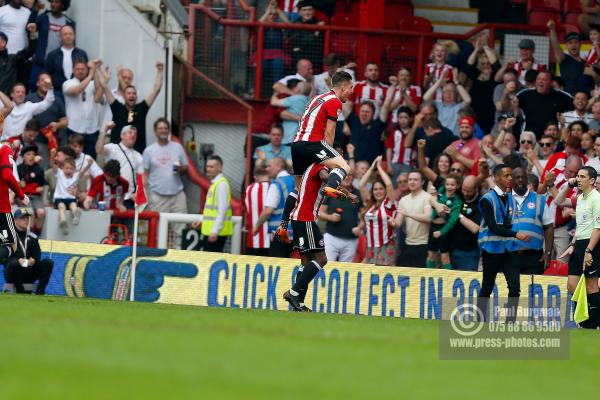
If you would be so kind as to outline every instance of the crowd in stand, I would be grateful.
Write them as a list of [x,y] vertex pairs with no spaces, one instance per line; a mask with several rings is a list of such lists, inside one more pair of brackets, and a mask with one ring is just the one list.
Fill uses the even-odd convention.
[[[501,61],[484,32],[468,42],[438,41],[432,49],[421,86],[413,82],[414,71],[401,67],[396,75],[382,78],[378,64],[372,62],[359,66],[331,53],[324,58],[304,56],[295,59],[296,73],[286,76],[266,60],[265,75],[273,77],[272,112],[266,112],[255,127],[255,168],[265,193],[273,191],[265,183],[268,177],[280,188],[287,173],[282,168],[273,169],[272,159],[281,167],[291,163],[288,146],[309,97],[329,91],[330,76],[339,69],[364,76],[364,80],[355,82],[353,95],[339,115],[335,146],[349,161],[354,171],[342,184],[360,194],[361,203],[357,206],[327,198],[319,210],[319,218],[326,224],[325,246],[329,260],[362,261],[378,264],[473,270],[479,269],[481,251],[478,239],[482,215],[480,199],[486,193],[497,189],[492,171],[501,164],[512,168],[517,207],[543,209],[543,238],[533,245],[517,239],[517,251],[533,251],[538,258],[522,268],[522,272],[543,273],[553,259],[564,262],[575,224],[573,208],[554,202],[558,193],[583,165],[591,165],[600,173],[600,25],[586,24],[587,37],[575,32],[565,32],[566,52],[560,47],[556,23],[548,20],[548,37],[560,75],[535,57],[535,43],[529,38],[519,42],[519,59]],[[248,247],[252,253],[269,247],[269,236],[278,226],[260,228],[270,217],[261,219],[257,201],[245,202],[258,217],[249,219]],[[264,19],[286,17],[275,2],[271,2]],[[299,15],[309,16],[314,7],[310,1],[299,1]],[[529,193],[539,193],[546,207],[527,202]],[[581,52],[582,42],[589,39],[592,45],[586,55]],[[366,250],[358,247],[360,237],[366,237]],[[283,204],[271,199],[271,208],[275,210]],[[567,196],[574,196],[578,189],[572,188]]]
[[[11,146],[17,166],[15,173],[23,191],[31,200],[32,233],[41,233],[46,215],[45,207],[52,206],[59,210],[59,224],[64,234],[68,234],[69,226],[79,224],[82,209],[128,210],[134,208],[134,197],[138,187],[137,175],[143,176],[149,200],[149,209],[164,212],[188,212],[181,176],[187,172],[187,158],[181,145],[170,140],[170,123],[162,118],[153,123],[157,143],[146,146],[147,114],[161,91],[164,66],[163,62],[156,62],[156,78],[153,88],[142,100],[138,97],[133,70],[119,65],[115,66],[115,80],[109,66],[76,45],[76,23],[63,13],[70,7],[71,0],[34,1],[30,0],[9,0],[0,9],[0,119],[2,123],[2,144]],[[21,205],[17,197],[14,205]]]

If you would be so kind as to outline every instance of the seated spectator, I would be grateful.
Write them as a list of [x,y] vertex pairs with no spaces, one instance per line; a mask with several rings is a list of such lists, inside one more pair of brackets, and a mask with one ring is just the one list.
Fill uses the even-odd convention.
[[523,85],[525,85],[525,74],[530,70],[538,72],[547,70],[547,66],[544,64],[536,62],[534,57],[535,49],[535,43],[532,39],[524,38],[519,43],[519,50],[520,58],[518,61],[509,59],[505,66],[498,71],[496,75],[496,81],[500,81],[503,74],[506,69],[514,69],[517,73],[518,80]]
[[[307,59],[312,61],[317,70],[321,70],[321,60],[323,52],[323,32],[308,30],[296,29],[290,31],[290,39],[292,51],[292,64],[296,64],[300,59]],[[320,21],[314,17],[314,4],[312,0],[301,0],[298,4],[299,18],[292,20],[291,23],[314,25],[324,25],[324,22]]]
[[547,122],[555,119],[557,114],[573,109],[573,100],[571,96],[565,92],[559,91],[551,87],[551,74],[547,71],[541,71],[537,76],[535,89],[525,89],[517,94],[520,108],[523,110],[525,117],[525,129],[534,132],[539,139],[543,134],[544,127]]
[[4,274],[5,283],[14,285],[15,293],[25,293],[23,284],[38,282],[35,292],[36,295],[43,295],[49,282],[54,265],[51,259],[41,259],[41,249],[37,237],[34,233],[29,232],[30,219],[31,213],[28,208],[20,208],[15,211],[14,216],[17,246],[13,255],[9,257],[5,265]]
[[45,216],[44,202],[42,196],[46,183],[43,170],[37,162],[37,147],[29,145],[24,147],[20,153],[23,162],[17,166],[17,170],[19,178],[20,185],[24,193],[29,197],[30,201],[29,207],[33,209],[33,225],[32,229],[35,234],[40,234],[43,227]]
[[[495,106],[492,100],[495,89],[496,83],[494,79],[495,74],[501,67],[494,50],[487,45],[486,40],[487,36],[479,36],[476,41],[474,49],[467,61],[467,68],[466,73],[472,83],[469,94],[472,99],[472,105],[474,112],[477,116],[477,121],[485,133],[490,132],[495,122]],[[479,59],[479,67],[476,66]]]
[[[412,113],[410,108],[404,106],[399,109],[397,113],[397,122],[393,126],[393,132],[389,134],[385,142],[384,146],[386,150],[386,158],[388,165],[388,173],[393,174],[394,181],[400,173],[407,172],[411,170],[414,163],[413,145],[414,137],[414,130],[410,129],[412,122]],[[387,96],[386,97],[386,102],[388,101]],[[413,135],[409,135],[412,131]]]
[[84,140],[84,144],[83,149],[84,153],[88,154],[93,158],[97,157],[95,147],[99,135],[98,126],[99,126],[97,104],[101,101],[103,92],[98,82],[93,80],[97,70],[100,66],[101,60],[94,60],[89,62],[79,59],[74,61],[73,68],[73,78],[65,81],[62,88],[65,101],[66,113],[68,119],[67,134],[69,137],[75,134],[81,135]]
[[285,109],[281,114],[283,125],[284,134],[282,142],[285,145],[291,145],[291,144],[298,129],[298,125],[303,112],[309,100],[309,96],[311,92],[311,86],[308,82],[303,82],[297,79],[290,79],[287,84],[288,87],[291,91],[291,95],[282,99],[279,99],[277,93],[274,93],[270,100],[272,107],[281,107]]
[[67,210],[71,210],[73,225],[78,225],[81,213],[77,203],[77,187],[80,176],[84,176],[94,161],[90,158],[81,171],[77,172],[75,168],[75,160],[71,158],[65,158],[60,169],[54,162],[52,157],[51,167],[56,175],[56,187],[53,194],[54,202],[54,207],[59,210],[59,222],[63,235],[68,235]]
[[75,32],[72,26],[64,25],[60,30],[61,47],[49,52],[46,57],[45,66],[45,72],[52,77],[52,84],[58,93],[61,92],[64,82],[72,77],[74,61],[80,59],[88,61],[87,53],[82,49],[75,47]]
[[125,193],[123,205],[128,209],[134,209],[135,205],[133,196],[137,191],[137,174],[143,174],[144,171],[142,155],[133,148],[137,137],[137,131],[134,126],[128,125],[122,128],[121,133],[121,140],[119,144],[111,143],[106,143],[106,138],[110,131],[115,126],[113,121],[106,125],[98,139],[96,146],[97,154],[102,155],[106,161],[115,160],[120,164],[120,176],[124,178],[128,183],[129,190]]
[[18,80],[18,71],[23,68],[24,63],[29,59],[33,53],[33,47],[35,44],[35,40],[30,41],[30,45],[14,54],[9,54],[7,49],[8,37],[4,32],[0,32],[0,92],[9,93]]
[[282,78],[273,84],[273,91],[278,94],[293,95],[292,90],[288,88],[287,84],[289,80],[294,79],[299,80],[303,82],[312,82],[313,78],[313,64],[310,60],[306,59],[300,59],[296,64],[297,73],[293,75],[288,75]]
[[187,173],[188,167],[188,160],[182,145],[170,140],[170,123],[164,118],[160,118],[154,122],[154,129],[157,141],[146,148],[143,153],[144,171],[144,185],[149,189],[147,193],[149,202],[149,209],[160,212],[177,213],[187,213],[187,201],[181,176]]
[[255,165],[262,164],[266,166],[269,160],[279,157],[286,160],[287,165],[291,165],[291,150],[290,146],[282,145],[282,139],[284,134],[282,126],[278,124],[274,124],[271,128],[270,135],[270,143],[263,146],[257,147],[255,153],[254,152]]
[[[446,76],[447,72],[442,72],[440,78],[428,89],[422,98],[426,101],[432,100],[434,95],[444,83],[442,93],[441,100],[435,100],[435,104],[437,108],[440,122],[458,137],[458,111],[471,104],[471,98],[467,91],[458,81],[458,76],[455,76],[454,82],[446,82]],[[459,94],[462,101],[459,104],[458,99]]]
[[592,78],[583,74],[586,67],[586,60],[581,57],[581,44],[579,32],[567,32],[564,41],[568,52],[563,52],[556,30],[556,21],[550,20],[547,24],[549,30],[550,42],[555,58],[556,62],[559,66],[561,74],[565,81],[565,90],[573,96],[580,91],[588,93],[593,89],[593,83]]
[[324,59],[324,66],[327,69],[320,74],[314,76],[314,83],[315,95],[327,93],[331,90],[331,79],[334,73],[341,69],[342,70],[348,73],[354,78],[354,72],[353,68],[356,68],[356,63],[352,62],[342,66],[341,57],[334,53],[329,53]]
[[581,3],[582,12],[579,16],[579,26],[583,35],[589,34],[590,29],[591,25],[596,24],[600,24],[600,5],[594,0],[582,0]]
[[[50,135],[54,136],[54,140],[56,140],[58,132],[67,127],[67,120],[65,107],[63,99],[55,97],[54,101],[46,111],[36,115],[35,119],[39,122],[41,130],[47,132],[48,136],[43,134],[36,136],[36,140],[39,154],[44,157],[40,165],[45,169],[48,168],[49,144],[48,138],[53,141]],[[47,94],[47,85],[42,84],[45,81],[51,81],[51,77],[44,72],[39,74],[36,86],[38,91],[29,93],[25,98],[25,102],[38,103],[43,101]]]
[[412,84],[411,73],[409,69],[402,66],[398,71],[396,78],[393,76],[390,77],[390,86],[386,93],[393,93],[393,100],[397,101],[397,105],[391,108],[392,110],[392,117],[391,121],[395,124],[397,116],[400,107],[408,107],[414,114],[422,101],[422,90],[420,86]]
[[9,54],[16,54],[28,47],[28,30],[26,29],[30,14],[30,10],[22,5],[22,0],[11,0],[2,7],[0,7],[0,29],[4,32],[8,39],[7,48]]
[[354,147],[354,158],[358,160],[364,160],[371,164],[378,156],[383,155],[383,144],[382,140],[389,112],[389,110],[387,106],[382,109],[378,118],[374,118],[375,112],[375,107],[373,103],[369,101],[363,101],[360,107],[358,116],[352,113],[346,117],[347,130],[350,132],[350,142]]
[[96,76],[110,105],[115,126],[111,131],[111,143],[120,143],[120,133],[123,127],[127,125],[132,125],[136,127],[137,131],[137,139],[134,148],[141,153],[146,149],[146,119],[148,111],[152,106],[160,92],[163,83],[164,63],[158,61],[156,64],[157,73],[152,91],[148,95],[145,100],[138,103],[138,97],[137,90],[134,86],[130,86],[125,89],[125,104],[121,104],[115,97],[112,92],[108,87],[108,82],[110,79],[110,75],[104,77],[99,74]]
[[370,62],[366,64],[364,71],[365,80],[356,82],[353,87],[353,91],[344,105],[345,114],[349,114],[352,110],[355,114],[359,114],[359,109],[364,101],[370,101],[375,107],[375,112],[373,118],[377,118],[386,97],[388,86],[379,81],[379,67],[375,62]]
[[593,121],[594,118],[593,115],[587,112],[589,96],[587,92],[582,92],[580,91],[574,94],[573,101],[573,110],[562,113],[560,122],[564,127],[576,121],[582,121],[588,124]]
[[458,75],[458,71],[454,67],[447,63],[448,57],[448,49],[446,45],[439,41],[433,46],[430,57],[431,62],[426,65],[425,68],[423,88],[428,91],[431,87],[434,84],[441,79],[443,80],[438,87],[433,92],[430,98],[434,100],[438,100],[442,98],[442,90],[443,84],[450,82],[454,82]]
[[106,204],[106,209],[124,211],[127,209],[124,204],[125,196],[129,191],[129,184],[127,180],[120,175],[121,166],[118,161],[113,159],[106,162],[103,169],[103,173],[92,180],[88,193],[83,203],[83,207],[88,210],[91,208],[94,202],[96,207],[101,203]]
[[[263,55],[263,75],[266,82],[272,82],[277,81],[284,76],[284,62],[286,56],[284,50],[284,30],[277,28],[264,28]],[[289,23],[288,17],[285,14],[277,5],[277,0],[271,0],[265,11],[265,13],[258,21],[262,23]]]
[[[36,103],[29,101],[25,102],[25,97],[26,89],[23,83],[16,83],[11,92],[11,97],[15,105],[9,115],[3,113],[4,119],[4,124],[2,138],[5,139],[21,135],[23,133],[26,123],[35,116],[49,109],[54,101],[54,93],[51,81],[46,81],[41,85],[44,85],[47,94],[43,101]],[[0,97],[5,105],[7,104],[4,98]]]
[[36,19],[35,25],[38,36],[35,52],[33,59],[33,64],[31,73],[30,86],[34,92],[37,87],[38,76],[44,69],[46,57],[50,52],[60,48],[61,44],[60,30],[65,26],[70,26],[75,30],[75,22],[64,13],[70,6],[71,0],[55,0],[50,2],[50,9],[38,15]]
[[74,134],[69,137],[68,142],[69,147],[74,151],[75,155],[74,160],[76,164],[76,171],[80,172],[80,178],[82,181],[86,181],[87,177],[85,173],[82,173],[83,169],[86,165],[90,164],[90,166],[86,169],[89,170],[89,175],[94,178],[102,174],[102,170],[95,161],[90,155],[83,152],[84,146],[84,140],[83,135],[78,134]]

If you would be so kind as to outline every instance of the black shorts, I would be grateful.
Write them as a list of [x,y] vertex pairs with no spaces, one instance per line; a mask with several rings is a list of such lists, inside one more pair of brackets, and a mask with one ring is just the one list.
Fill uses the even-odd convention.
[[440,230],[445,224],[441,224],[431,223],[429,232],[428,241],[428,251],[444,253],[448,253],[450,251],[450,247],[448,243],[448,235],[445,235],[438,238],[433,238],[433,233]]
[[313,163],[319,164],[327,160],[340,156],[338,152],[324,140],[319,142],[314,142],[300,141],[292,143],[291,150],[293,169],[294,175],[299,176],[303,175],[310,165],[315,164]]
[[16,232],[15,228],[13,215],[9,212],[10,213],[0,213],[0,245],[8,245],[16,243]]
[[589,242],[589,239],[576,240],[573,252],[569,258],[568,267],[568,274],[579,276],[584,272],[586,277],[591,277],[593,276],[600,277],[600,246],[596,246],[592,253],[593,262],[591,266],[587,268],[585,272],[583,270],[583,262],[585,254],[585,250]]
[[325,250],[323,237],[316,222],[291,221],[293,232],[293,240],[294,248],[299,250],[301,254],[318,252]]

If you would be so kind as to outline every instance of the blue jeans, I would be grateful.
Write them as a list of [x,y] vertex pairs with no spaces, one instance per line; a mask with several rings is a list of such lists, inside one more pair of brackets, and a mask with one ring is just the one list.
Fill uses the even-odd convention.
[[275,82],[282,78],[284,75],[284,59],[267,59],[263,61],[263,75],[271,79],[268,83],[269,87]]
[[455,249],[451,251],[451,264],[455,270],[477,271],[479,263],[480,255],[480,251],[478,247],[477,249],[469,250],[468,251]]

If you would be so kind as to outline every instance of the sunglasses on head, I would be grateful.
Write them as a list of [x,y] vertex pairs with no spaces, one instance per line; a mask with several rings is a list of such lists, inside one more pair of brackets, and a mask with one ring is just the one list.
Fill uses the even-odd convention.
[[527,140],[521,140],[520,143],[523,144],[527,144],[525,143],[529,144],[533,144],[533,141]]
[[540,142],[540,146],[543,147],[552,147],[553,143],[551,142]]

